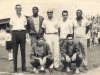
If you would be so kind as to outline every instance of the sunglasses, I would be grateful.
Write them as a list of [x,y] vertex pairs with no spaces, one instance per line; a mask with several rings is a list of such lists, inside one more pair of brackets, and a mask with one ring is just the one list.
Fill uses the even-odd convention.
[[49,13],[53,13],[51,12],[46,12]]
[[67,40],[71,40],[73,39],[69,39]]

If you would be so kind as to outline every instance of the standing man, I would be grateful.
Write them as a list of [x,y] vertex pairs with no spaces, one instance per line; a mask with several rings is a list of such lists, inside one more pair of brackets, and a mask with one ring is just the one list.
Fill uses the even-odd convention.
[[27,30],[31,38],[31,47],[36,41],[36,36],[38,35],[43,36],[44,32],[41,26],[42,26],[42,23],[44,19],[43,17],[38,15],[39,10],[38,7],[33,7],[32,9],[33,15],[32,16],[28,18],[28,25],[27,23],[28,27],[27,25]]
[[63,19],[61,19],[59,24],[60,26],[60,45],[61,47],[63,43],[66,38],[67,35],[69,34],[73,34],[73,32],[72,23],[70,19],[68,19],[68,11],[67,10],[63,10],[62,13],[62,15]]
[[47,14],[48,18],[43,21],[42,26],[44,29],[45,33],[45,37],[46,41],[50,46],[51,50],[53,54],[54,59],[54,63],[48,68],[50,68],[49,71],[51,69],[52,71],[53,67],[54,66],[57,71],[59,67],[59,40],[58,31],[59,27],[58,24],[58,20],[57,19],[53,17],[53,10],[51,9],[50,8],[47,12]]
[[16,14],[12,17],[10,19],[10,23],[12,30],[12,40],[13,54],[13,60],[14,68],[14,72],[17,72],[17,58],[19,43],[20,45],[21,54],[22,62],[22,71],[26,71],[26,66],[25,53],[26,37],[26,34],[25,25],[27,25],[27,21],[25,16],[21,14],[22,6],[18,4],[15,6]]
[[75,40],[80,42],[80,45],[82,53],[84,57],[84,61],[83,59],[84,63],[84,67],[87,71],[88,67],[87,69],[87,44],[86,31],[86,25],[87,27],[89,25],[88,21],[84,18],[82,16],[82,9],[81,11],[80,9],[76,11],[76,16],[77,16],[75,20],[73,21],[74,29],[74,38]]

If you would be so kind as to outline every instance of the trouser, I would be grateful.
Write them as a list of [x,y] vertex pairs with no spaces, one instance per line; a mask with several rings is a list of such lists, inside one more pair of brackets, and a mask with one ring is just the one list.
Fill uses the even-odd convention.
[[[38,68],[40,66],[40,62],[39,59],[32,59],[30,62],[33,67]],[[53,63],[53,59],[49,58],[46,58],[45,68],[49,68],[49,66]]]
[[79,42],[81,51],[84,58],[83,59],[84,66],[87,66],[87,39],[82,37],[74,37],[75,41],[78,41]]
[[[83,59],[81,54],[80,54],[77,56],[75,61],[70,61],[72,62],[67,61],[66,57],[61,57],[61,61],[64,66],[63,68],[66,69],[66,67],[70,67],[71,65],[71,63],[76,63],[76,67],[79,68],[81,65]],[[69,56],[69,58],[70,58],[70,57]]]
[[[36,42],[36,38],[37,34],[30,34],[31,40],[31,46]],[[39,35],[42,36],[44,35]]]
[[46,34],[45,37],[46,42],[48,43],[52,52],[54,60],[54,63],[49,67],[52,68],[53,68],[53,66],[56,68],[60,67],[59,66],[59,38],[57,34]]
[[24,30],[19,31],[15,30],[13,31],[12,32],[12,42],[13,56],[13,61],[14,67],[14,71],[17,71],[17,61],[18,49],[20,43],[21,58],[22,60],[22,69],[25,69],[26,67],[25,53],[26,37],[26,31]]

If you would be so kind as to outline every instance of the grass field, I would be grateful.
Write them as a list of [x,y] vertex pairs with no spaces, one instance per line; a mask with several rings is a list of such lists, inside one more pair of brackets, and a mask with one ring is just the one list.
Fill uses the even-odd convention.
[[[89,70],[96,68],[100,66],[100,45],[96,45],[98,46],[92,47],[92,51],[88,51],[88,64]],[[5,51],[5,47],[0,47],[0,72],[12,72],[13,70],[13,62],[12,61],[8,61],[8,55],[6,49]],[[31,48],[29,44],[27,44],[26,49],[26,63],[28,71],[30,71],[32,66],[30,64],[30,60],[29,56]],[[67,75],[65,72],[55,71],[52,73],[47,73],[42,75]],[[20,51],[19,49],[18,56],[18,72],[21,73],[21,58]],[[28,74],[32,74],[33,73],[27,72]]]

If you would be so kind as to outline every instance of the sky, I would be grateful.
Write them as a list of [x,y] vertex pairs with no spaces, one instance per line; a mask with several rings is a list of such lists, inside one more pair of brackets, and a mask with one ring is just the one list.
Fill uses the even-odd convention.
[[21,4],[22,6],[22,13],[27,16],[31,16],[32,14],[32,8],[33,6],[37,6],[39,9],[39,15],[44,16],[42,17],[47,18],[47,14],[46,13],[49,8],[53,9],[54,13],[54,17],[59,18],[57,19],[61,19],[62,17],[62,15],[61,14],[63,10],[67,10],[69,14],[69,16],[67,17],[71,18],[75,18],[76,16],[76,11],[77,9],[81,9],[83,11],[83,15],[91,15],[89,16],[93,15],[100,14],[100,9],[99,11],[100,7],[100,0],[0,0],[0,19],[9,18],[15,14],[16,13],[15,10],[15,5],[17,4]]

